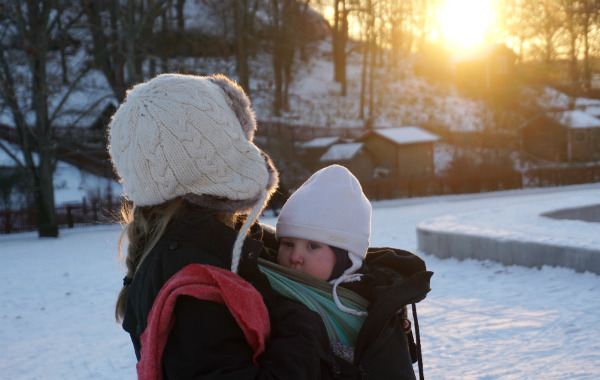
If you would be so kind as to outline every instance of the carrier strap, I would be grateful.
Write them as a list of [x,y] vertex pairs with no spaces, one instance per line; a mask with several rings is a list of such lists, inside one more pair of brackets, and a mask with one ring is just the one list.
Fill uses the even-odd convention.
[[417,340],[416,344],[419,373],[419,378],[420,380],[424,380],[423,365],[422,353],[419,327],[417,315],[416,303],[412,303],[412,310],[413,316],[416,335],[416,340]]

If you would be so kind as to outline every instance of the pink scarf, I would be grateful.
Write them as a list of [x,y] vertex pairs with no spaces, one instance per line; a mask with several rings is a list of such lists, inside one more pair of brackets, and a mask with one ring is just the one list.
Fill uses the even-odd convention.
[[228,270],[208,265],[190,264],[177,273],[165,283],[154,302],[152,309],[149,314],[147,327],[141,337],[142,346],[141,353],[141,358],[136,367],[139,379],[161,380],[163,375],[161,358],[170,332],[174,324],[174,316],[173,311],[178,295],[185,295],[226,305],[241,328],[249,344],[254,351],[253,360],[254,364],[258,365],[256,358],[265,350],[265,342],[269,339],[270,331],[269,316],[261,295],[253,286],[236,274]]

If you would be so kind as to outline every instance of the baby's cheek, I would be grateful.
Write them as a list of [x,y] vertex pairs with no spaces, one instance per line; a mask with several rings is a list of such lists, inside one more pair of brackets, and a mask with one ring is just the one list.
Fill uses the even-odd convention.
[[277,264],[282,265],[284,265],[285,253],[283,253],[281,249],[280,249],[277,256]]

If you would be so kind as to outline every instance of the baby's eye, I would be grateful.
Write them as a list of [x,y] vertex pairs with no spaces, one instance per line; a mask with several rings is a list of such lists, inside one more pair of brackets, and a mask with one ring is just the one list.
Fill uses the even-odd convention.
[[289,241],[282,241],[281,244],[282,246],[287,247],[293,247],[293,243]]
[[315,250],[319,248],[320,246],[318,244],[314,243],[310,243],[309,246],[309,247],[311,250]]

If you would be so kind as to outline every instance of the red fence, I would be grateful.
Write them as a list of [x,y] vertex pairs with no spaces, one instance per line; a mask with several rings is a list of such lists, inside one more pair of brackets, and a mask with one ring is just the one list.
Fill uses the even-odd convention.
[[[71,228],[84,226],[114,223],[119,219],[121,204],[116,201],[112,201],[101,203],[91,203],[85,202],[74,204],[67,204],[56,207],[56,215],[57,223],[59,228]],[[35,209],[29,208],[14,210],[0,210],[0,234],[5,234],[17,232],[36,231],[36,213]]]

